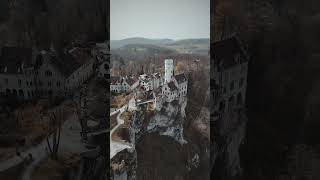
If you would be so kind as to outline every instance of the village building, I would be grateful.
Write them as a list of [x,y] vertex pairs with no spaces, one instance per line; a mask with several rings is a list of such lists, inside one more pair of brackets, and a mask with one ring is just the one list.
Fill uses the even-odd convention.
[[110,92],[119,93],[123,90],[122,89],[121,78],[118,76],[111,76],[110,79]]
[[141,87],[143,87],[145,91],[148,91],[153,90],[158,88],[163,85],[163,80],[160,74],[159,73],[155,73],[150,75],[144,74],[140,75],[139,78]]
[[139,80],[137,78],[130,76],[123,77],[115,76],[111,76],[110,81],[111,79],[110,86],[110,91],[116,93],[126,92],[130,92],[137,88],[139,84]]

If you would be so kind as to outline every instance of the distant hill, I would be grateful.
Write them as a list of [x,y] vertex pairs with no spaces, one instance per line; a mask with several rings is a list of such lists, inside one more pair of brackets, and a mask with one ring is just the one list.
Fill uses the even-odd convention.
[[126,45],[135,44],[143,44],[156,45],[160,46],[175,42],[173,41],[175,40],[167,39],[152,39],[137,37],[133,38],[129,38],[121,40],[111,40],[111,44],[110,45],[111,49],[116,49],[122,47]]
[[192,45],[199,44],[197,45],[202,44],[210,44],[210,39],[208,38],[202,38],[198,39],[188,39],[178,40],[171,43],[169,45],[173,46],[174,45]]
[[148,44],[129,44],[117,49],[112,49],[111,52],[113,54],[119,55],[122,57],[143,57],[152,55],[157,54],[168,54],[177,53],[175,50],[164,47]]
[[[155,52],[158,53],[162,53],[164,49],[165,50],[171,50],[180,53],[204,54],[208,54],[209,50],[210,42],[209,38],[191,39],[174,40],[170,39],[157,39],[137,38],[127,38],[129,39],[119,40],[115,40],[111,41],[111,49],[116,50],[114,49],[124,48],[124,46],[127,51],[130,46],[132,48],[135,47],[139,49],[144,48],[148,48],[147,52],[151,53]],[[159,50],[162,52],[157,52]],[[162,48],[161,50],[158,48]]]

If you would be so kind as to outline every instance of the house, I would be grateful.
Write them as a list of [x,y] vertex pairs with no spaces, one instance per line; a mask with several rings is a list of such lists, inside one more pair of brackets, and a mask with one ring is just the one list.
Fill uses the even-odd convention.
[[187,94],[187,87],[188,83],[186,75],[183,73],[176,75],[173,77],[173,80],[175,84],[178,89],[178,93],[179,91],[178,95],[181,96],[186,96]]
[[119,93],[123,90],[122,89],[121,78],[117,76],[111,76],[110,79],[110,92]]

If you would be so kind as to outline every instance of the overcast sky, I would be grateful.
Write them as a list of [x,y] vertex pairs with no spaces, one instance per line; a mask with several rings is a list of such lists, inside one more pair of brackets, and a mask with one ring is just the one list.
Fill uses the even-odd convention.
[[157,38],[183,39],[192,38],[210,38],[210,0],[110,0],[111,11],[110,14],[111,40],[117,40],[134,37]]

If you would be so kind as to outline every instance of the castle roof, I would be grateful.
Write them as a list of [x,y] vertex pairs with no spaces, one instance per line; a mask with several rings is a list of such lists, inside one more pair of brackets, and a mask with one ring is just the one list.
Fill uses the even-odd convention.
[[154,73],[153,76],[155,78],[160,79],[161,78],[160,73]]
[[110,82],[111,84],[115,84],[120,82],[120,77],[116,76],[111,76],[110,78]]
[[180,73],[182,74],[175,75],[174,77],[178,83],[179,84],[183,83],[183,82],[187,81],[187,79],[184,73]]
[[134,79],[136,78],[130,77],[128,78],[126,79],[128,80],[126,80],[129,85],[131,86],[138,80]]
[[178,90],[178,89],[173,81],[171,81],[167,84],[168,86],[171,91]]
[[[214,58],[215,63],[223,68],[229,68],[239,63],[242,63],[248,60],[246,53],[242,47],[240,41],[234,36],[233,36],[229,38],[221,41],[216,42],[211,46],[212,50],[213,60]],[[240,58],[240,62],[237,62],[237,56],[241,57]]]
[[83,65],[87,63],[90,59],[91,58],[89,50],[85,48],[75,48],[66,53],[61,53],[57,56],[52,56],[50,57],[50,61],[63,75],[67,77],[69,76],[79,68]]

